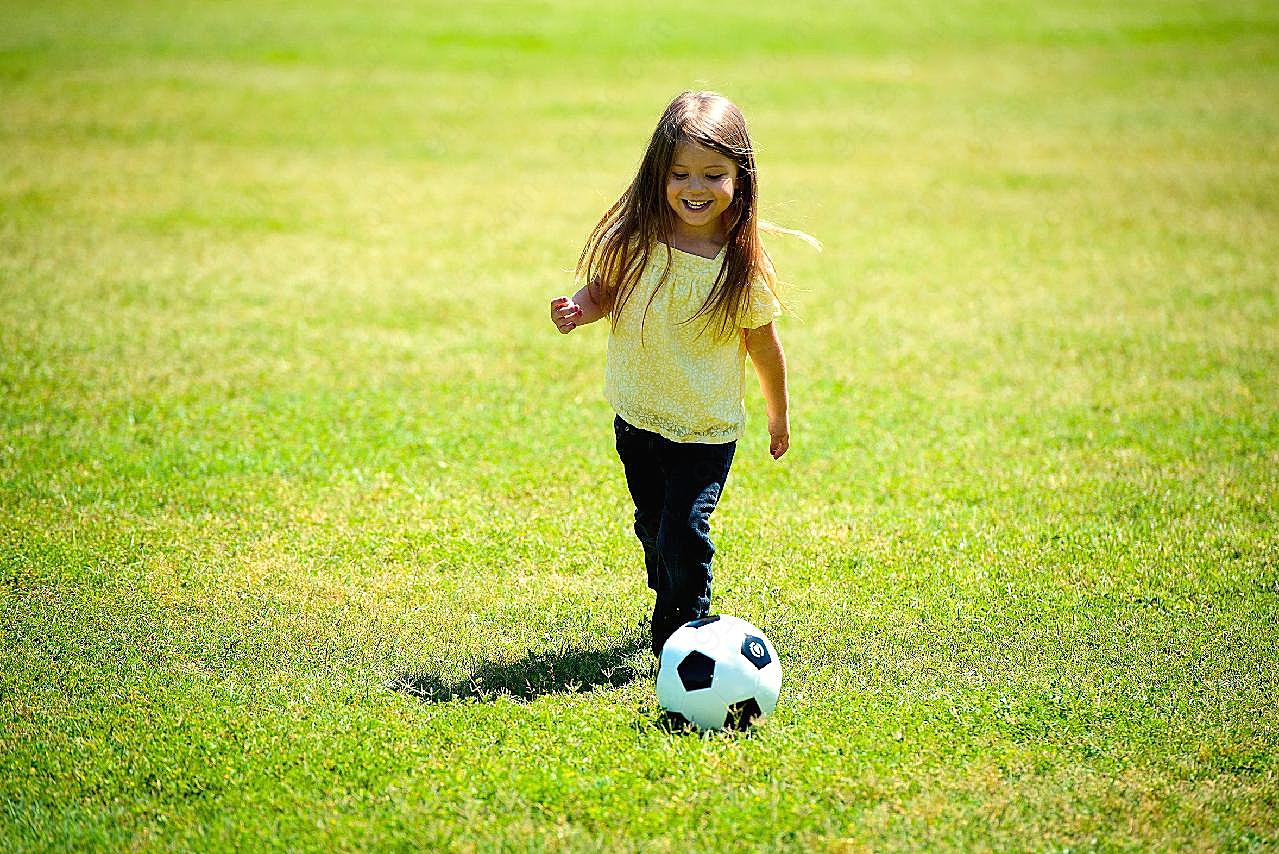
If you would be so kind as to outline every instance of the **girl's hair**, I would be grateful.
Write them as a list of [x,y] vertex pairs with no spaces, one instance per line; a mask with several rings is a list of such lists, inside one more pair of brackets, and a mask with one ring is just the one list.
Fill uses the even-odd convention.
[[592,294],[615,326],[657,244],[665,245],[666,259],[661,281],[665,280],[672,263],[670,240],[676,215],[667,202],[665,189],[675,152],[680,143],[691,143],[717,152],[734,161],[738,171],[733,199],[723,216],[727,224],[727,248],[718,276],[703,306],[688,321],[704,318],[708,329],[723,337],[731,337],[749,307],[751,279],[759,277],[773,289],[777,278],[759,236],[760,229],[787,231],[760,221],[757,214],[757,177],[754,153],[743,115],[731,101],[715,93],[686,91],[677,96],[662,114],[631,185],[596,224],[579,257],[575,273],[592,287]]

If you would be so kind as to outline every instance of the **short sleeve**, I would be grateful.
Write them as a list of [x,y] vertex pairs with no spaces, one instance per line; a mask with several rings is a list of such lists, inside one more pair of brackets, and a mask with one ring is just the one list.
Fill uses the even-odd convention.
[[741,324],[743,328],[750,329],[758,328],[776,320],[782,315],[781,304],[762,278],[756,278],[751,281],[750,288],[750,299],[746,314]]

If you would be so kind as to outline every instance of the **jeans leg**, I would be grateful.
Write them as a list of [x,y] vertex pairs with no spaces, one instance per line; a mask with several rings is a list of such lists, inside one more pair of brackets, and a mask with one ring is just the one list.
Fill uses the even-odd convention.
[[628,487],[635,506],[635,532],[643,547],[649,586],[657,593],[651,623],[653,652],[658,655],[667,638],[683,623],[709,614],[711,595],[711,563],[715,550],[709,531],[709,518],[717,505],[735,453],[735,443],[717,444],[677,443],[628,424],[619,417],[615,419],[616,449],[624,467]]
[[665,479],[652,440],[659,437],[633,427],[617,416],[614,423],[617,452],[624,468],[628,489],[635,505],[634,530],[643,548],[648,586],[659,594],[669,586],[658,546],[658,539],[665,488]]
[[710,609],[712,574],[711,564],[715,549],[710,533],[709,520],[722,494],[735,452],[735,443],[714,445],[690,443],[670,443],[666,448],[668,474],[658,538],[658,547],[670,577],[672,610],[679,618],[676,627],[683,622],[708,615]]

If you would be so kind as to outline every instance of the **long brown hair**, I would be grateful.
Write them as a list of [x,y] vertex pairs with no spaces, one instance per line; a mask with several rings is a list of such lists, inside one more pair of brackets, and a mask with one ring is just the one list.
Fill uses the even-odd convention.
[[576,270],[578,278],[590,284],[593,297],[607,313],[614,328],[657,244],[665,246],[666,258],[662,281],[669,272],[672,259],[669,241],[676,215],[667,202],[665,190],[676,148],[686,142],[719,152],[737,165],[734,199],[723,215],[727,226],[726,250],[718,276],[704,304],[688,321],[705,318],[706,328],[725,338],[732,336],[749,307],[751,279],[760,278],[772,288],[777,285],[772,265],[760,239],[757,209],[757,176],[754,152],[743,115],[733,103],[717,93],[684,91],[670,103],[656,126],[638,170],[629,187],[596,224],[579,257]]

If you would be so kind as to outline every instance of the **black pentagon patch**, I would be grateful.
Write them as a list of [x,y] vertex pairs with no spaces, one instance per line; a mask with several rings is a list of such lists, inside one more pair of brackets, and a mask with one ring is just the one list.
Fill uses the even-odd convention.
[[720,615],[714,615],[694,620],[686,624],[694,628],[698,628],[715,622],[720,619]]
[[744,639],[741,649],[741,654],[759,669],[765,668],[772,660],[765,643],[761,638],[747,634]]
[[677,670],[683,687],[688,691],[692,691],[709,688],[712,683],[714,668],[714,660],[699,651],[694,650],[688,654],[678,666]]
[[752,698],[729,706],[724,728],[741,731],[748,729],[756,720],[762,716],[762,712],[756,700]]

